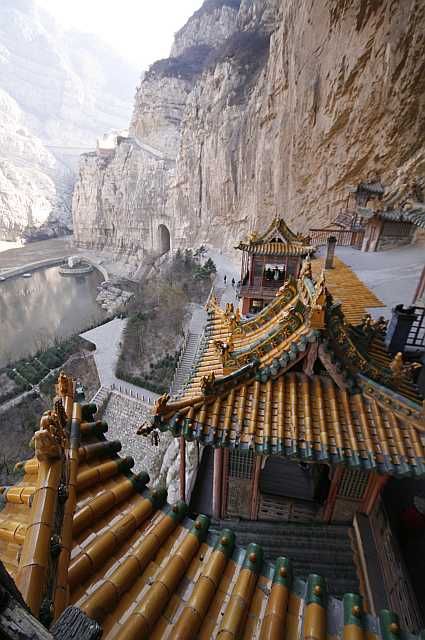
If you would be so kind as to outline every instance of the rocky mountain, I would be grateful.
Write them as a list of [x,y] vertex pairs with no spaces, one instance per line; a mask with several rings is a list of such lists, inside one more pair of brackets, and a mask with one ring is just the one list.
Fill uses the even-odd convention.
[[40,228],[61,231],[71,226],[71,199],[79,155],[84,149],[96,147],[96,138],[106,130],[127,127],[138,73],[103,44],[92,37],[74,32],[65,32],[31,0],[2,0],[0,4],[0,239],[12,239]]
[[108,156],[94,155],[83,157],[73,203],[76,242],[95,247],[107,246],[138,261],[145,256],[161,253],[162,224],[170,231],[172,247],[210,243],[228,248],[253,227],[264,226],[279,212],[295,230],[307,231],[310,226],[330,222],[346,204],[349,188],[372,177],[382,180],[392,204],[406,195],[414,182],[422,184],[425,176],[424,137],[424,60],[425,4],[419,0],[357,0],[349,3],[339,0],[207,0],[176,36],[170,58],[153,64],[137,91],[129,138],[119,140]]

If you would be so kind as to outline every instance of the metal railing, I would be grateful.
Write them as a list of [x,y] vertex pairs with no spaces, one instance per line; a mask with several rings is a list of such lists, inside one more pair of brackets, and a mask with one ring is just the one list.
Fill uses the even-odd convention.
[[122,394],[128,397],[136,400],[141,401],[147,404],[154,404],[154,400],[150,397],[140,393],[127,386],[113,383],[109,386],[111,391],[117,391]]
[[361,249],[365,233],[365,229],[347,230],[317,229],[310,229],[309,233],[311,244],[317,246],[326,245],[329,237],[332,236],[336,237],[338,246],[350,246],[356,248]]
[[425,307],[419,306],[413,306],[412,308],[414,313],[416,317],[412,325],[405,346],[418,349],[425,349]]
[[236,292],[239,297],[270,299],[274,298],[279,288],[285,284],[284,280],[280,281],[270,280],[271,281],[261,278],[254,278],[254,282],[251,284],[242,284],[237,286]]
[[181,365],[184,357],[187,346],[188,341],[190,332],[188,330],[184,336],[184,340],[181,348],[179,357],[175,368],[173,377],[169,389],[169,393],[171,397],[174,392],[174,388],[178,374],[179,374]]

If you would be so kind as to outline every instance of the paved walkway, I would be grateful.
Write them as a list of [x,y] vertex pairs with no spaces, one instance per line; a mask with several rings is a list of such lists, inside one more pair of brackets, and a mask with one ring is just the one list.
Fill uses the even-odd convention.
[[[348,322],[355,325],[360,323],[365,313],[370,312],[374,317],[382,314],[382,310],[386,306],[352,269],[345,264],[337,255],[334,260],[334,268],[326,270],[326,283],[329,290],[336,300],[342,302],[342,309]],[[318,278],[324,267],[325,257],[320,257],[312,262],[313,277]]]
[[154,402],[158,395],[150,391],[124,381],[116,377],[115,372],[119,354],[119,347],[122,337],[122,333],[126,325],[127,320],[115,319],[101,326],[81,334],[81,337],[91,342],[96,345],[96,350],[94,356],[99,376],[101,386],[118,390],[130,396],[149,402]]
[[365,253],[348,247],[337,247],[337,254],[377,296],[387,306],[384,310],[379,309],[378,315],[383,315],[387,318],[391,316],[391,309],[397,304],[410,305],[412,301],[422,270],[425,264],[425,245],[418,244],[380,252]]

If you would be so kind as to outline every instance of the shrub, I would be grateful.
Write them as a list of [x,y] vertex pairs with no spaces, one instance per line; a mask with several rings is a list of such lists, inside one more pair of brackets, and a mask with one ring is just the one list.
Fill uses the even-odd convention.
[[201,74],[207,61],[211,54],[212,48],[206,45],[197,45],[187,49],[180,56],[163,59],[155,62],[149,69],[146,75],[146,79],[150,79],[155,76],[164,77],[171,77],[182,78],[186,80],[191,81]]
[[232,59],[237,63],[239,67],[248,67],[254,70],[263,65],[264,59],[268,54],[270,42],[270,35],[258,30],[254,31],[238,31],[228,38],[220,49],[211,54],[208,61],[209,66],[214,66],[228,59]]

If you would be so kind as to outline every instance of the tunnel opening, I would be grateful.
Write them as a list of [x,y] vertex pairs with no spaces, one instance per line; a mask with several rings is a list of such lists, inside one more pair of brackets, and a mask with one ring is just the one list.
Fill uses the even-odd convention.
[[164,224],[160,224],[158,228],[159,240],[159,250],[161,255],[162,255],[170,251],[171,245],[170,232],[168,228]]

